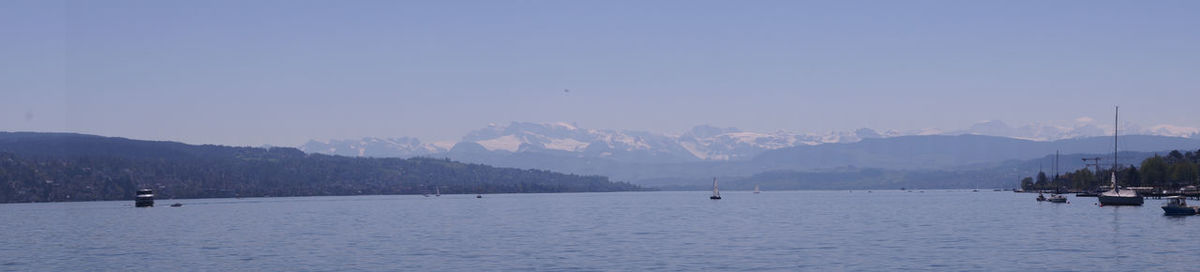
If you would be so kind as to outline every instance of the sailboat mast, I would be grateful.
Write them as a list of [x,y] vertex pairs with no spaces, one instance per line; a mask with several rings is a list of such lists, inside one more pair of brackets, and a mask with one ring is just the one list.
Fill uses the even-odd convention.
[[1112,172],[1111,177],[1112,185],[1114,192],[1119,192],[1119,186],[1117,185],[1117,181],[1115,177],[1115,174],[1117,170],[1117,152],[1118,148],[1117,146],[1118,142],[1119,120],[1119,106],[1115,106],[1114,123],[1114,144],[1113,161]]
[[1058,169],[1059,161],[1059,150],[1056,150],[1056,153],[1054,161],[1054,179],[1056,182],[1059,175],[1059,167]]
[[715,196],[719,196],[719,193],[717,185],[717,178],[714,177],[713,184],[713,195]]

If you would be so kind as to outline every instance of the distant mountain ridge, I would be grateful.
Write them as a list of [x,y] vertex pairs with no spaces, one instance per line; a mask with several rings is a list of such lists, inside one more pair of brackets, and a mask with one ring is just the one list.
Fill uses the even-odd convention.
[[[603,129],[585,129],[569,123],[538,123],[514,122],[507,125],[492,125],[469,133],[453,144],[449,142],[424,143],[414,138],[366,138],[355,140],[310,141],[300,147],[302,151],[347,156],[384,157],[444,156],[455,149],[502,154],[511,153],[539,153],[580,158],[610,159],[622,162],[645,163],[670,163],[704,161],[728,161],[749,160],[768,151],[798,147],[859,142],[868,139],[892,138],[906,136],[953,135],[984,135],[1043,142],[1110,135],[1111,127],[1087,118],[1080,118],[1068,124],[1035,124],[1013,127],[999,121],[980,122],[966,129],[949,131],[930,129],[907,131],[888,130],[882,131],[866,128],[850,131],[839,131],[824,133],[804,133],[783,131],[767,132],[751,132],[738,129],[700,125],[678,135],[642,131]],[[1144,128],[1128,124],[1123,134],[1163,136],[1193,139],[1200,139],[1200,129],[1167,125],[1160,125]]]
[[[1059,151],[1063,153],[1103,154],[1111,151],[1112,137],[1093,137],[1046,142],[982,135],[928,135],[869,139],[858,142],[800,146],[767,151],[749,160],[644,163],[536,152],[491,152],[477,145],[461,144],[449,152],[439,155],[457,160],[509,167],[544,169],[568,173],[605,175],[614,179],[652,186],[714,177],[742,177],[770,171],[821,171],[847,167],[892,170],[938,170],[976,167],[1011,160],[1026,160],[1045,156]],[[1194,150],[1200,148],[1200,140],[1174,137],[1136,135],[1121,137],[1122,152],[1157,152],[1167,150]]]

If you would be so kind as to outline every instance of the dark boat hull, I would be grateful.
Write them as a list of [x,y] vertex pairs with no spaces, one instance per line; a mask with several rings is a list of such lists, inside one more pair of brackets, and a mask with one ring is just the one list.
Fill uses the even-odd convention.
[[1115,205],[1138,206],[1143,205],[1144,201],[1143,197],[1131,197],[1115,196],[1111,196],[1100,195],[1098,198],[1101,205]]
[[154,199],[152,198],[146,198],[140,197],[135,200],[135,207],[153,207],[154,205]]
[[1161,207],[1164,211],[1165,215],[1197,215],[1197,210],[1192,207]]

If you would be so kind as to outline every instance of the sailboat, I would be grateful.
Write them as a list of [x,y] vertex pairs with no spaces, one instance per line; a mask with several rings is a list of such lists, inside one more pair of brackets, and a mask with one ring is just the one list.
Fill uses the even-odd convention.
[[709,199],[717,200],[722,199],[720,195],[719,194],[717,179],[714,176],[713,183],[713,195],[709,197],[711,198]]
[[1137,192],[1129,189],[1121,190],[1116,178],[1117,164],[1117,128],[1119,117],[1119,106],[1115,115],[1114,137],[1113,172],[1111,176],[1111,183],[1112,189],[1102,193],[1098,196],[1100,205],[1130,205],[1139,206],[1143,204],[1144,200]]
[[753,192],[755,194],[759,194],[760,192],[759,187],[760,186],[756,184]]
[[440,187],[435,187],[435,196],[440,197]]

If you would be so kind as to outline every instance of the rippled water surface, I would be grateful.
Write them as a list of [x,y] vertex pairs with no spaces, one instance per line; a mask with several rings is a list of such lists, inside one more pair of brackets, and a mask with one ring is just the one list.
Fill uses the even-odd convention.
[[[479,200],[472,195],[327,197],[159,200],[155,208],[132,208],[132,201],[111,202],[0,204],[0,271],[192,270],[321,271],[368,270],[639,270],[733,270],[1037,270],[1192,270],[1200,246],[1200,217],[1163,217],[1159,200],[1148,200],[1142,207],[1098,207],[1095,198],[1070,198],[1071,204],[1038,203],[1035,195],[1006,192],[933,191],[919,192],[883,191],[770,191],[755,195],[748,192],[725,192],[723,200],[708,200],[708,192],[667,192],[487,195]],[[164,207],[180,201],[184,207]]]

